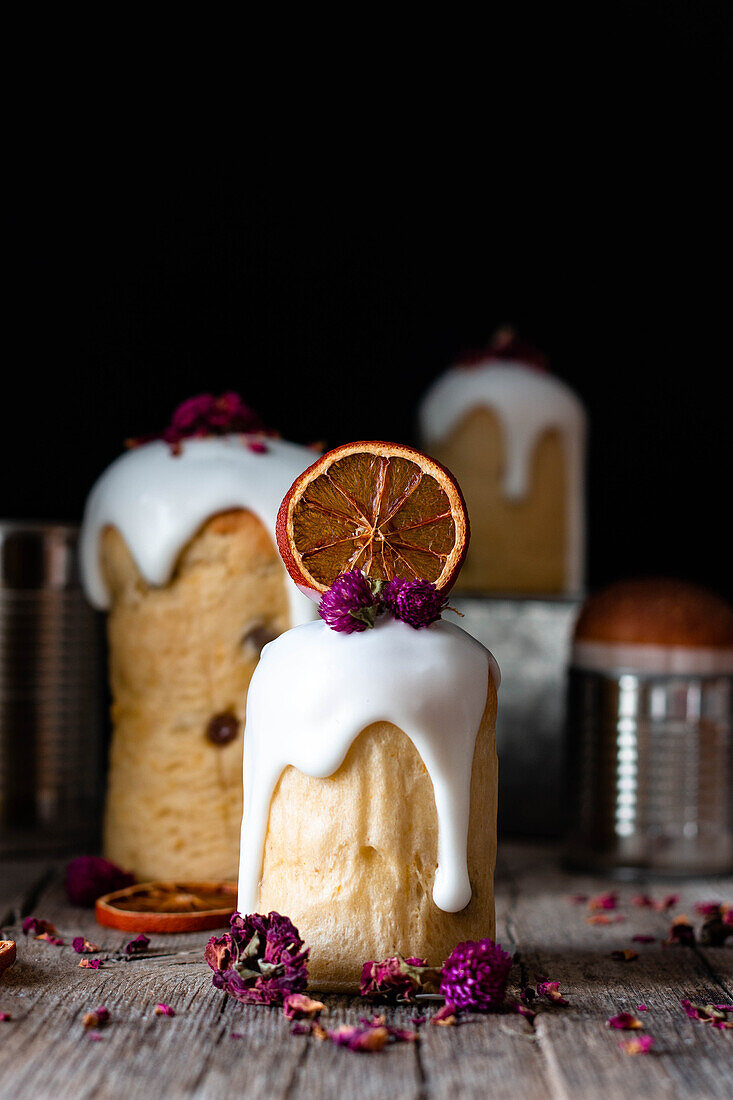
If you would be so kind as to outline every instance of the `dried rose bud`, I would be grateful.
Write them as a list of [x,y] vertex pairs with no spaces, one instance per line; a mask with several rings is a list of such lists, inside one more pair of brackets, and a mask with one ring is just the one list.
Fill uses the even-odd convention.
[[75,952],[80,954],[91,953],[95,953],[101,951],[98,946],[93,944],[84,937],[79,936],[72,939],[72,946]]
[[150,941],[148,937],[144,934],[140,934],[127,943],[124,948],[124,952],[128,955],[137,955],[145,953],[149,947]]
[[33,934],[36,938],[43,934],[56,935],[58,930],[52,923],[42,918],[33,917],[29,917],[24,920],[22,927],[23,934],[26,936]]
[[125,872],[112,862],[101,857],[91,856],[82,856],[73,860],[67,865],[65,882],[67,894],[72,904],[82,907],[93,908],[97,898],[103,895],[132,885],[135,880],[133,875]]
[[205,950],[205,960],[214,972],[213,984],[243,1003],[282,1004],[288,994],[304,992],[308,981],[307,968],[308,952],[291,920],[272,911],[269,915],[253,914],[246,916],[236,913],[231,918],[231,932],[221,937],[212,937]]

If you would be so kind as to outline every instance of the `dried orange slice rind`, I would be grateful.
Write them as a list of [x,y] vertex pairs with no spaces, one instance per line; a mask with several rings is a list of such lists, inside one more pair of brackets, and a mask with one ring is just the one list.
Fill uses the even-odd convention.
[[237,905],[237,884],[233,882],[183,882],[161,881],[136,884],[100,897],[95,904],[95,916],[98,924],[128,932],[149,933],[175,933],[213,929],[226,926]]
[[317,601],[340,574],[359,568],[373,578],[388,580],[394,576],[432,581],[439,590],[448,591],[457,577],[468,547],[470,531],[465,503],[459,486],[451,474],[435,460],[405,445],[376,441],[364,441],[339,446],[315,461],[294,483],[280,506],[276,527],[278,547],[289,574],[301,590]]
[[14,964],[16,960],[16,945],[14,941],[10,940],[0,940],[0,974]]

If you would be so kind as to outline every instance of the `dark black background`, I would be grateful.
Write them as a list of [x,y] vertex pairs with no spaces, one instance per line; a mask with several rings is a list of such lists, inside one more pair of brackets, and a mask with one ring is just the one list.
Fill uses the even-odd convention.
[[[85,113],[98,88],[85,88],[83,113],[46,100],[41,130],[25,135],[11,172],[15,196],[7,211],[13,238],[9,329],[18,345],[6,365],[1,511],[10,517],[79,518],[88,487],[129,436],[162,428],[175,404],[193,392],[236,389],[288,438],[332,444],[357,438],[414,439],[415,404],[424,388],[463,349],[482,345],[496,326],[509,321],[548,354],[553,370],[578,390],[590,412],[589,527],[591,584],[635,574],[675,574],[705,582],[733,597],[730,569],[730,198],[726,4],[622,5],[626,22],[600,18],[576,49],[546,50],[541,73],[517,41],[499,80],[491,82],[497,49],[491,46],[462,97],[448,98],[449,77],[437,60],[399,94],[381,89],[376,67],[358,105],[346,106],[341,84],[326,85],[320,107],[305,108],[293,94],[276,119],[262,118],[263,99],[236,101],[239,119],[212,132],[188,120],[188,95],[169,87],[164,103],[119,100],[97,113]],[[529,101],[517,110],[520,87]]]

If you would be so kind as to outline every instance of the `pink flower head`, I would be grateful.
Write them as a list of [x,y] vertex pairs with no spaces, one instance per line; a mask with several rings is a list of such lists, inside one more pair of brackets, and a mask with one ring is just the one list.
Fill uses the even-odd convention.
[[426,972],[435,973],[427,964],[426,960],[415,957],[405,958],[397,954],[380,962],[370,961],[363,964],[360,987],[360,994],[364,997],[378,997],[402,1001],[412,999],[416,993],[424,989]]
[[205,959],[213,971],[213,984],[243,1003],[282,1004],[286,994],[303,992],[307,984],[307,964],[308,954],[297,930],[289,919],[275,912],[266,915],[254,914],[244,916],[235,912],[231,919],[231,932],[221,937],[211,937],[205,951]]
[[379,597],[382,585],[380,581],[369,580],[360,570],[354,570],[340,575],[321,599],[319,609],[321,617],[331,629],[345,633],[360,632],[373,627],[381,607]]
[[65,884],[68,897],[72,904],[82,907],[93,908],[97,898],[110,892],[126,888],[134,883],[134,876],[121,870],[117,865],[106,859],[94,856],[82,856],[73,860],[67,865]]
[[414,628],[419,629],[428,626],[440,618],[448,603],[448,597],[438,591],[433,583],[426,580],[417,580],[409,581],[402,578],[394,578],[385,585],[382,595],[385,606],[397,620],[403,621]]
[[446,1001],[454,1005],[458,1011],[472,1010],[485,1012],[499,1008],[504,999],[508,979],[513,957],[500,946],[487,938],[479,941],[470,941],[458,944],[443,966],[440,990]]

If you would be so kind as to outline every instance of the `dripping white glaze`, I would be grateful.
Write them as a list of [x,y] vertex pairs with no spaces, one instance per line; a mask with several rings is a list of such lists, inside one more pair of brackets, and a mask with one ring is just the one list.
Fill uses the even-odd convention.
[[419,630],[385,617],[373,629],[348,635],[334,631],[320,620],[289,631],[265,647],[249,687],[244,742],[244,808],[241,837],[238,904],[240,912],[256,912],[271,798],[283,770],[289,765],[316,779],[335,774],[357,735],[372,722],[391,721],[410,738],[425,765],[433,785],[438,824],[438,860],[433,891],[434,903],[445,912],[458,912],[467,905],[472,895],[467,866],[470,784],[475,741],[485,706],[489,670],[498,686],[498,668],[490,652],[460,628],[444,620]]
[[[185,440],[179,455],[160,440],[132,449],[114,461],[96,482],[87,500],[80,538],[81,581],[88,599],[96,608],[108,609],[110,599],[100,567],[100,535],[105,526],[114,526],[121,533],[143,578],[151,585],[167,584],[181,550],[211,516],[228,509],[246,508],[258,517],[273,537],[278,506],[292,483],[316,458],[311,450],[282,440],[266,439],[267,452],[258,454],[248,448],[240,435]],[[286,578],[292,625],[312,620],[316,612],[311,602]]]
[[518,362],[497,361],[490,358],[476,366],[454,368],[438,378],[422,400],[419,413],[422,442],[428,448],[443,441],[473,408],[488,407],[497,414],[502,428],[504,463],[502,482],[504,495],[510,500],[521,500],[528,493],[534,451],[540,436],[552,429],[558,430],[562,437],[567,483],[566,590],[579,592],[583,583],[583,565],[585,492],[584,483],[586,416],[582,404],[570,388],[556,377]]

